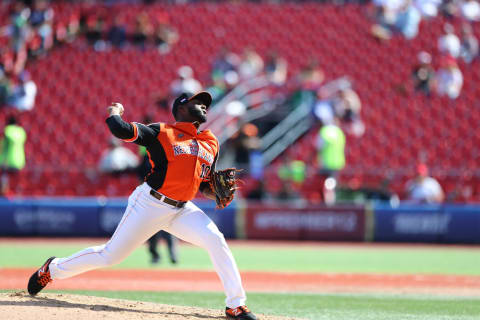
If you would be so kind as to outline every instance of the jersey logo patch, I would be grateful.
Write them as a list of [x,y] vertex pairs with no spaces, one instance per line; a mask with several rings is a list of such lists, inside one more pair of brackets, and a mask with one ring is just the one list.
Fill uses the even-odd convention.
[[206,161],[207,163],[212,164],[214,160],[214,156],[206,150],[200,146],[199,145],[195,140],[194,140],[187,144],[180,144],[172,145],[174,153],[174,156],[178,156],[180,155],[187,154],[200,157],[202,159]]

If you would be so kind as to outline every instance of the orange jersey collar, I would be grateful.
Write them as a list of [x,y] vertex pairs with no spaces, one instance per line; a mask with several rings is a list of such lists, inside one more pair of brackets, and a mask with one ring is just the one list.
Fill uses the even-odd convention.
[[197,136],[197,128],[192,124],[194,123],[186,122],[175,122],[172,126],[179,130],[184,132],[192,136]]
[[194,137],[198,137],[207,140],[214,138],[213,133],[209,130],[204,130],[200,132],[198,132],[196,127],[190,122],[176,122],[171,126],[190,135]]

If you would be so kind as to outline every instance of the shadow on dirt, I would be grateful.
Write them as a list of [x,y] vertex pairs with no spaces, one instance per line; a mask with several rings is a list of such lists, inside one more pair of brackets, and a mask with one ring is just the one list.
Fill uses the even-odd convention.
[[161,318],[162,315],[167,316],[179,316],[190,319],[226,319],[222,316],[203,315],[197,312],[188,312],[182,313],[171,311],[156,311],[142,310],[141,305],[138,305],[138,302],[132,301],[130,307],[132,308],[118,307],[101,304],[84,304],[76,302],[74,303],[62,300],[62,295],[58,295],[58,298],[38,297],[32,297],[25,292],[16,292],[8,295],[11,297],[16,297],[24,299],[28,299],[23,301],[4,301],[0,296],[0,310],[2,306],[24,306],[41,307],[64,308],[80,309],[89,310],[95,312],[101,311],[108,312],[126,312],[142,314],[153,314],[157,315]]

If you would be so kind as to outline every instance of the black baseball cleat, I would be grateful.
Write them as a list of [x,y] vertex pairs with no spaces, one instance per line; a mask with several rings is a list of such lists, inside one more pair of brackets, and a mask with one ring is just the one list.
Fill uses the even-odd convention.
[[236,308],[228,308],[227,306],[225,312],[228,319],[249,320],[257,320],[256,316],[252,313],[250,311],[246,306],[240,306]]
[[56,258],[57,257],[51,257],[34,273],[33,273],[29,280],[28,285],[28,291],[31,296],[34,296],[42,290],[48,283],[52,281],[49,269],[49,266],[52,260]]

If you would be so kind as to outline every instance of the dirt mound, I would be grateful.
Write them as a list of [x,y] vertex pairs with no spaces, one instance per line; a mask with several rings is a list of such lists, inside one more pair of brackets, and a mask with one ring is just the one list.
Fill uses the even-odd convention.
[[[100,319],[105,320],[112,319],[119,320],[126,319],[131,320],[142,319],[168,319],[172,320],[179,319],[186,320],[225,319],[222,310],[218,310],[179,306],[166,305],[147,302],[132,301],[79,295],[43,293],[36,297],[31,297],[24,291],[10,293],[0,293],[0,307],[3,319],[14,320],[34,319],[39,320],[63,320],[67,319],[72,320],[91,320]],[[288,320],[297,318],[290,318],[273,316],[257,315],[258,319],[267,320]]]

